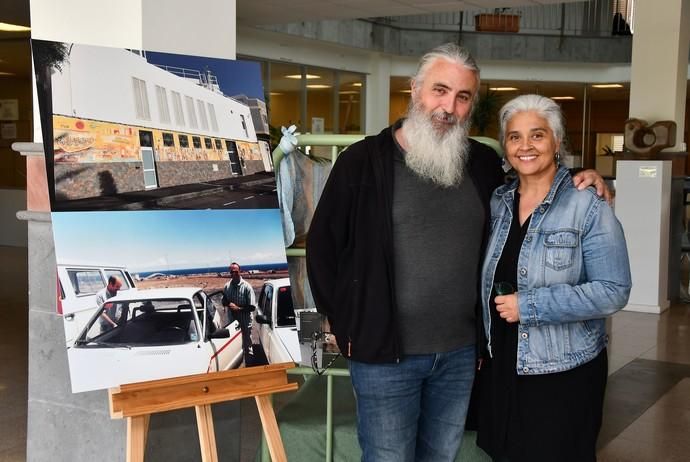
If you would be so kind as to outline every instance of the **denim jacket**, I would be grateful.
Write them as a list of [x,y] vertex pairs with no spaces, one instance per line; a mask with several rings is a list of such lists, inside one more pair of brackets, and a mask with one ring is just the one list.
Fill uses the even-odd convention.
[[[631,280],[627,248],[622,228],[609,205],[590,188],[579,192],[574,186],[568,170],[560,166],[547,196],[534,211],[519,254],[517,272],[519,313],[517,366],[516,371],[521,375],[554,373],[571,369],[592,360],[605,348],[608,339],[605,329],[605,317],[624,307],[630,294]],[[491,355],[491,331],[490,302],[495,271],[509,232],[513,213],[514,195],[520,180],[516,180],[510,184],[497,188],[491,199],[491,233],[482,269],[481,291],[485,332],[488,340],[488,350]]]

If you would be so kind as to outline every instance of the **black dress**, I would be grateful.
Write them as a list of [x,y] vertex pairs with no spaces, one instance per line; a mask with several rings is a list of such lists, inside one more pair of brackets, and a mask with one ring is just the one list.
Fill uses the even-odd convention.
[[[560,461],[584,462],[596,460],[595,450],[596,440],[601,424],[603,401],[607,375],[607,358],[605,349],[593,360],[572,370],[550,374],[525,376],[516,374],[517,354],[518,323],[508,323],[499,316],[494,303],[492,293],[490,310],[491,320],[492,358],[485,361],[478,375],[480,383],[480,402],[477,444],[496,461],[531,461]],[[517,264],[520,251],[531,217],[521,226],[519,222],[519,195],[516,190],[512,223],[507,240],[497,266],[494,281],[510,282],[517,289]]]

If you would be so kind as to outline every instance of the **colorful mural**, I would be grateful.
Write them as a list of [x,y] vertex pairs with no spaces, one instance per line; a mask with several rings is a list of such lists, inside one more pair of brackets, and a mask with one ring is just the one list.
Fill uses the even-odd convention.
[[241,158],[245,160],[262,160],[261,153],[258,143],[254,143],[242,142],[236,142],[237,148]]
[[53,115],[54,141],[54,159],[56,163],[77,163],[124,162],[141,161],[138,143],[138,131],[134,128],[119,124],[94,121],[77,118]]
[[[141,162],[139,132],[143,131],[152,133],[154,151],[157,162],[174,161],[221,161],[228,160],[228,140],[186,133],[148,128],[143,128],[108,122],[96,121],[81,118],[53,115],[55,162],[62,163]],[[238,142],[236,144],[241,157],[246,160],[261,160],[261,153],[258,143]]]

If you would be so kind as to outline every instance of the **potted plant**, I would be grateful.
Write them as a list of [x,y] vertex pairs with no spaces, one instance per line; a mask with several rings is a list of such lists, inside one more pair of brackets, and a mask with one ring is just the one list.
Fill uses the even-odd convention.
[[495,8],[493,13],[483,13],[475,15],[475,30],[479,32],[518,32],[520,23],[520,14],[517,12],[510,12],[510,8]]
[[477,131],[480,136],[485,135],[487,128],[493,123],[497,121],[498,111],[502,103],[502,98],[499,93],[491,91],[487,88],[486,93],[480,95],[474,106],[472,114],[472,125]]

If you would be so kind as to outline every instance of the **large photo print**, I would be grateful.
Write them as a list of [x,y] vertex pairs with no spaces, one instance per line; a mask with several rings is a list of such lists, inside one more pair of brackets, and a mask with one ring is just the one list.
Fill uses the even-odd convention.
[[52,211],[231,208],[258,208],[277,207],[267,113],[259,63],[252,62],[35,40],[32,44],[42,118]]
[[[268,361],[264,352],[266,338],[262,333],[266,320],[272,316],[285,325],[294,326],[295,320],[278,209],[259,210],[222,210],[53,213],[58,273],[59,308],[63,315],[72,389],[76,392],[112,387],[120,384],[263,364]],[[270,310],[277,302],[283,306],[276,315]]]

